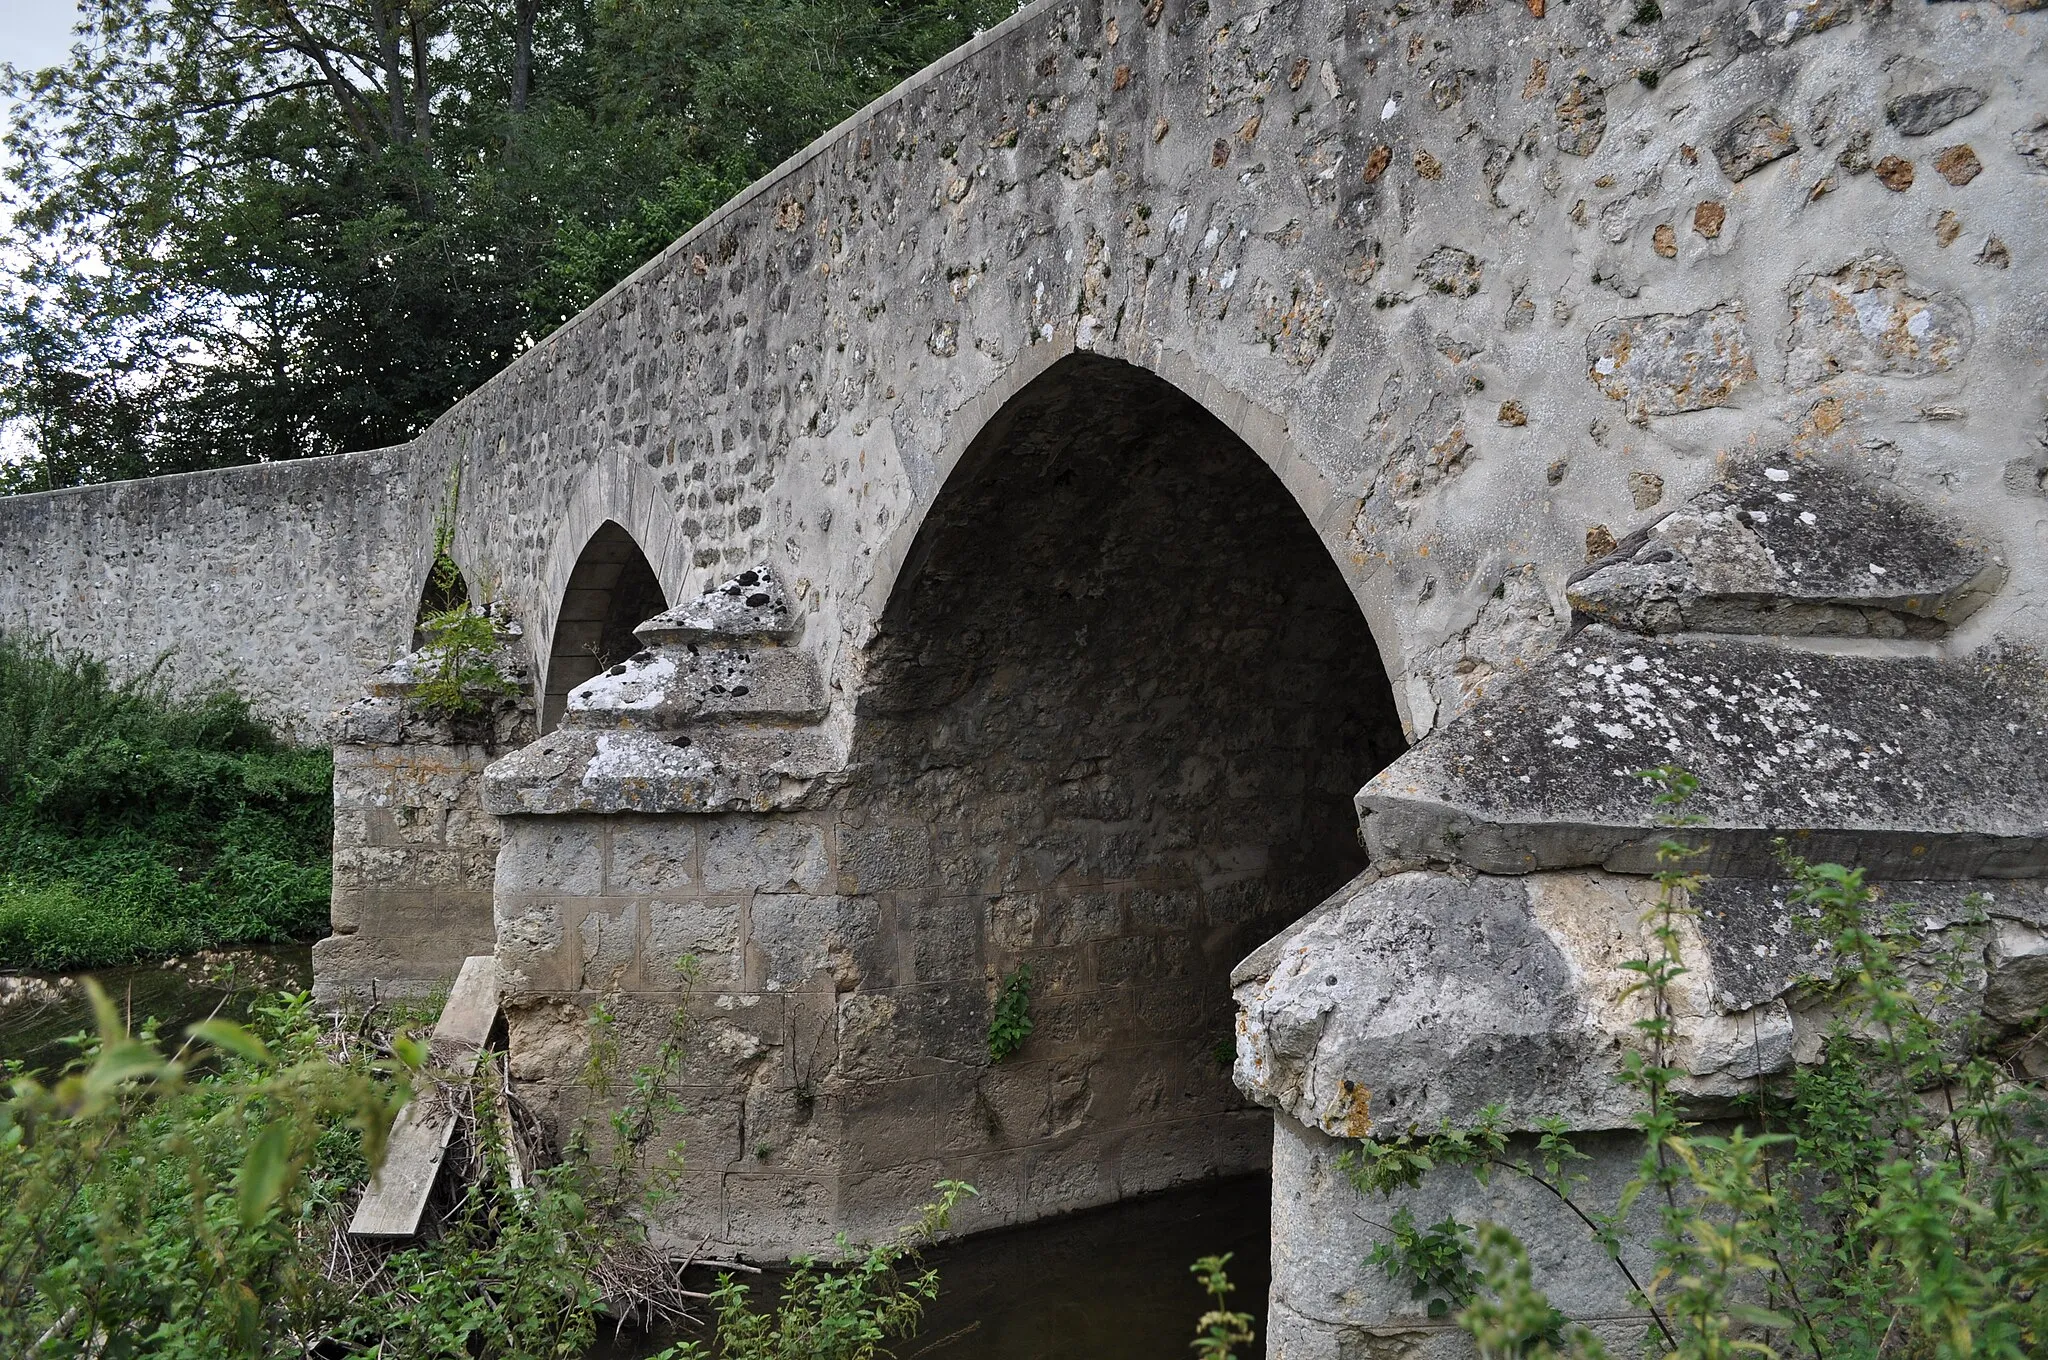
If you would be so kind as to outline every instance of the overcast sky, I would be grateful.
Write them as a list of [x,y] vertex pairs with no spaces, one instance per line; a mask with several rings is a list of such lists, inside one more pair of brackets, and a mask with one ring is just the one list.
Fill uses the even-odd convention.
[[69,30],[76,17],[75,0],[0,0],[0,60],[24,67],[37,67],[54,64],[65,54],[70,42]]

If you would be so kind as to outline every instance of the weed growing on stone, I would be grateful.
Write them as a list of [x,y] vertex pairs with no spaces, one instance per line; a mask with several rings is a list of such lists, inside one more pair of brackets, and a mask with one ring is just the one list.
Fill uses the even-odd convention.
[[520,686],[499,665],[500,640],[492,616],[464,601],[454,607],[424,616],[419,626],[425,642],[418,652],[422,671],[411,697],[420,708],[450,718],[478,718],[488,713],[494,700],[519,693]]
[[1002,978],[988,1032],[987,1044],[991,1062],[1000,1063],[1020,1049],[1033,1030],[1033,1022],[1029,1014],[1031,971],[1028,963],[1020,963],[1017,968]]
[[0,967],[60,969],[109,965],[228,944],[304,938],[325,924],[330,886],[332,765],[328,751],[290,746],[254,715],[245,699],[225,690],[194,696],[177,695],[164,662],[127,681],[116,681],[104,664],[35,639],[0,635]]
[[[1571,1165],[1582,1158],[1560,1125],[1542,1131],[1533,1156],[1514,1154],[1496,1108],[1471,1126],[1360,1142],[1340,1162],[1360,1192],[1384,1194],[1415,1186],[1435,1167],[1524,1176],[1552,1193],[1624,1276],[1648,1327],[1644,1352],[1692,1360],[1731,1360],[1735,1355],[2019,1360],[2048,1349],[2048,1097],[2018,1068],[2018,1052],[2041,1037],[2042,1024],[2014,1041],[1941,1009],[1961,962],[1912,960],[1914,937],[1883,932],[1868,920],[1873,894],[1860,870],[1787,858],[1796,903],[1818,909],[1829,948],[1829,976],[1808,980],[1807,992],[1835,1015],[1820,1058],[1777,1085],[1760,1084],[1723,1131],[1708,1132],[1674,1098],[1672,985],[1684,974],[1680,929],[1696,879],[1684,866],[1698,850],[1673,834],[1659,847],[1659,899],[1644,921],[1653,943],[1632,990],[1650,1003],[1622,1078],[1639,1097],[1640,1164],[1613,1205],[1591,1204]],[[1498,1224],[1444,1222],[1419,1230],[1411,1221],[1396,1228],[1369,1262],[1412,1280],[1419,1294],[1450,1298],[1454,1282],[1474,1282],[1456,1319],[1485,1357],[1605,1356],[1601,1340],[1565,1319],[1536,1285],[1524,1246]],[[1624,1261],[1622,1227],[1641,1202],[1652,1206],[1658,1228],[1647,1249],[1655,1269],[1641,1278]],[[1689,825],[1682,807],[1696,785],[1682,770],[1650,770],[1669,825]],[[1473,1245],[1450,1264],[1451,1243],[1470,1230]]]

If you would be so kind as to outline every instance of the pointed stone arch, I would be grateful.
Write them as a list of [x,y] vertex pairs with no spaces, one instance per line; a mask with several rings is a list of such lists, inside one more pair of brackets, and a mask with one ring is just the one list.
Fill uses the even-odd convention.
[[602,670],[620,662],[641,648],[632,631],[639,624],[669,608],[667,597],[654,570],[632,534],[616,521],[607,519],[587,539],[571,571],[554,615],[542,716],[542,730],[551,730],[559,721],[571,690]]
[[[1010,1204],[979,1209],[1009,1222],[1265,1166],[1269,1118],[1241,1101],[1216,1054],[1230,1041],[1232,964],[1367,867],[1352,802],[1355,789],[1406,746],[1381,653],[1351,588],[1293,489],[1231,427],[1177,386],[1134,364],[1081,352],[1056,361],[1000,408],[953,466],[904,553],[869,646],[856,708],[844,821],[838,830],[839,886],[909,936],[893,991],[892,1042],[930,1065],[928,1075],[848,1091],[849,1148],[888,1150],[860,1129],[893,1118],[903,1098],[994,1111],[953,1125],[959,1147],[921,1151],[1033,1189]],[[1016,1055],[993,1064],[984,1041],[995,987],[1030,964],[1034,1033]],[[908,1172],[879,1161],[849,1168],[854,1221],[866,1227],[858,1186],[892,1186]],[[901,1206],[875,1203],[876,1223]]]

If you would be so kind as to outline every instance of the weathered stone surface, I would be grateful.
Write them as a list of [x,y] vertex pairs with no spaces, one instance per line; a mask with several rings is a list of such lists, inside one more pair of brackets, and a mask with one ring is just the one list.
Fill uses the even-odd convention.
[[822,717],[826,709],[825,687],[815,656],[799,648],[666,645],[635,655],[571,691],[564,720],[567,726],[590,729],[636,727],[652,730],[679,730],[711,718],[731,720],[771,718],[805,721]]
[[[1260,1325],[1266,1355],[1277,1360],[1471,1360],[1476,1351],[1452,1317],[1427,1317],[1426,1300],[1411,1297],[1410,1281],[1359,1264],[1390,1236],[1386,1224],[1404,1206],[1418,1224],[1490,1222],[1509,1228],[1528,1247],[1535,1286],[1568,1317],[1593,1329],[1614,1355],[1632,1355],[1642,1348],[1644,1317],[1630,1307],[1628,1279],[1611,1264],[1588,1228],[1547,1190],[1523,1177],[1497,1173],[1484,1184],[1463,1168],[1434,1170],[1414,1189],[1383,1198],[1359,1195],[1337,1165],[1348,1144],[1282,1116],[1273,1121],[1272,1291]],[[1626,1135],[1588,1135],[1576,1141],[1589,1160],[1574,1163],[1574,1173],[1585,1176],[1584,1202],[1615,1204],[1640,1162],[1641,1143]],[[1651,1196],[1641,1196],[1622,1232],[1625,1256],[1640,1279],[1652,1278],[1656,1209]],[[1536,1159],[1530,1140],[1515,1140],[1508,1156]]]
[[568,813],[760,811],[802,804],[816,780],[840,767],[840,757],[827,735],[808,728],[707,729],[685,736],[628,729],[600,731],[565,727],[493,763],[484,774],[482,800],[486,810],[499,815],[548,815]]
[[1374,777],[1358,795],[1367,841],[1377,859],[1455,861],[1494,873],[1594,864],[1636,872],[1650,869],[1659,832],[1639,770],[1668,763],[1690,769],[1702,782],[1691,810],[1707,818],[1710,871],[1769,873],[1775,837],[1793,833],[1809,856],[1865,866],[1876,877],[1940,878],[2032,876],[2048,871],[2048,791],[2040,777],[2048,751],[2038,664],[2026,658],[1953,660],[1829,656],[1736,641],[1650,641],[1589,627],[1553,659],[1508,679],[1481,705]]
[[789,639],[797,632],[797,618],[773,569],[766,563],[757,564],[712,588],[695,599],[646,621],[633,631],[650,646],[697,643],[719,640]]
[[1741,181],[1772,162],[1797,151],[1799,147],[1795,134],[1773,108],[1762,107],[1752,110],[1728,125],[1715,140],[1714,151],[1723,173],[1732,181]]
[[1952,295],[1930,292],[1913,284],[1895,258],[1874,254],[1854,261],[1829,274],[1804,276],[1791,286],[1791,324],[1787,350],[1787,380],[1803,388],[1847,372],[1917,376],[1949,371],[1969,353],[1974,330],[1968,308]]
[[[1710,962],[1712,996],[1730,1012],[1761,1005],[1784,995],[1802,978],[1832,978],[1834,962],[1815,906],[1792,903],[1792,884],[1787,879],[1715,876],[1707,879],[1691,897]],[[1886,881],[1873,885],[1875,896],[1865,915],[1878,934],[1933,938],[1955,926],[1989,921],[1995,937],[2014,941],[2014,958],[2031,959],[2031,935],[2048,925],[2048,886],[2037,880]],[[1999,985],[2001,963],[1994,944],[1993,986],[2016,996],[2032,985],[2031,963],[2023,963],[2007,982]],[[1995,1021],[2009,1024],[2014,1017],[2001,1009],[2001,1001],[1986,997],[1986,1009]]]
[[1893,637],[1940,634],[1978,607],[2003,575],[1993,556],[1962,527],[1845,468],[1812,458],[1739,459],[1708,489],[1620,544],[1616,553],[1578,574],[1566,589],[1573,609],[1603,622],[1649,634],[1689,631]]
[[[1472,1121],[1484,1107],[1498,1106],[1508,1128],[1534,1129],[1550,1118],[1578,1129],[1626,1128],[1639,1099],[1621,1079],[1623,1052],[1637,1044],[1649,1003],[1629,962],[1649,957],[1656,948],[1643,919],[1658,897],[1653,880],[1582,872],[1505,877],[1425,871],[1401,873],[1348,887],[1246,960],[1232,974],[1238,1006],[1237,1084],[1248,1096],[1309,1127],[1340,1137]],[[1677,1089],[1696,1102],[1727,1101],[1760,1075],[1789,1069],[1795,1028],[1776,991],[1747,1004],[1723,1004],[1742,984],[1720,985],[1719,958],[1687,924],[1681,949],[1690,969],[1671,990]]]
[[1890,100],[1886,107],[1886,119],[1902,135],[1912,137],[1926,136],[1976,111],[1986,100],[1984,91],[1968,86],[1951,86],[1929,92],[1901,95]]
[[1699,312],[1622,318],[1600,324],[1587,337],[1588,376],[1603,395],[1625,404],[1630,419],[1700,410],[1724,404],[1736,389],[1757,379],[1756,363],[1747,333],[1744,308],[1732,303]]

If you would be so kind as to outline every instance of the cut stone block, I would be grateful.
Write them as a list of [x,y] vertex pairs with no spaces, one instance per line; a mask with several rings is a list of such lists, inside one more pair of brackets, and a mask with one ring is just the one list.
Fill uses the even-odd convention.
[[696,599],[654,617],[633,630],[640,639],[650,645],[698,643],[717,640],[763,639],[782,640],[795,636],[798,621],[774,572],[762,563],[703,593]]
[[483,806],[497,815],[585,813],[773,811],[798,806],[819,777],[839,767],[839,755],[826,734],[815,729],[762,727],[757,729],[711,729],[685,737],[634,730],[560,729],[492,764],[484,775]]
[[1686,810],[1706,821],[1686,835],[1707,847],[1693,866],[1714,873],[1774,874],[1776,839],[1791,836],[1806,858],[1861,865],[1877,878],[2027,877],[2048,873],[2048,737],[2037,665],[2021,660],[1832,656],[1731,640],[1634,638],[1596,625],[1550,659],[1506,680],[1480,705],[1395,761],[1361,789],[1356,801],[1374,860],[1457,862],[1496,874],[1592,865],[1633,873],[1654,870],[1656,848],[1665,837],[1640,770],[1672,763],[1698,775],[1701,788]]
[[702,718],[768,717],[807,720],[823,716],[827,702],[823,678],[810,652],[781,647],[700,649],[695,646],[665,645],[643,652],[583,683],[569,694],[564,724],[576,727],[618,727],[677,728]]
[[1690,502],[1636,533],[1568,584],[1567,597],[1575,610],[1604,622],[1647,634],[1693,631],[1890,637],[1938,635],[1974,610],[2003,578],[1991,554],[1963,528],[1891,492],[1873,487],[1847,470],[1788,459],[1743,462]]

